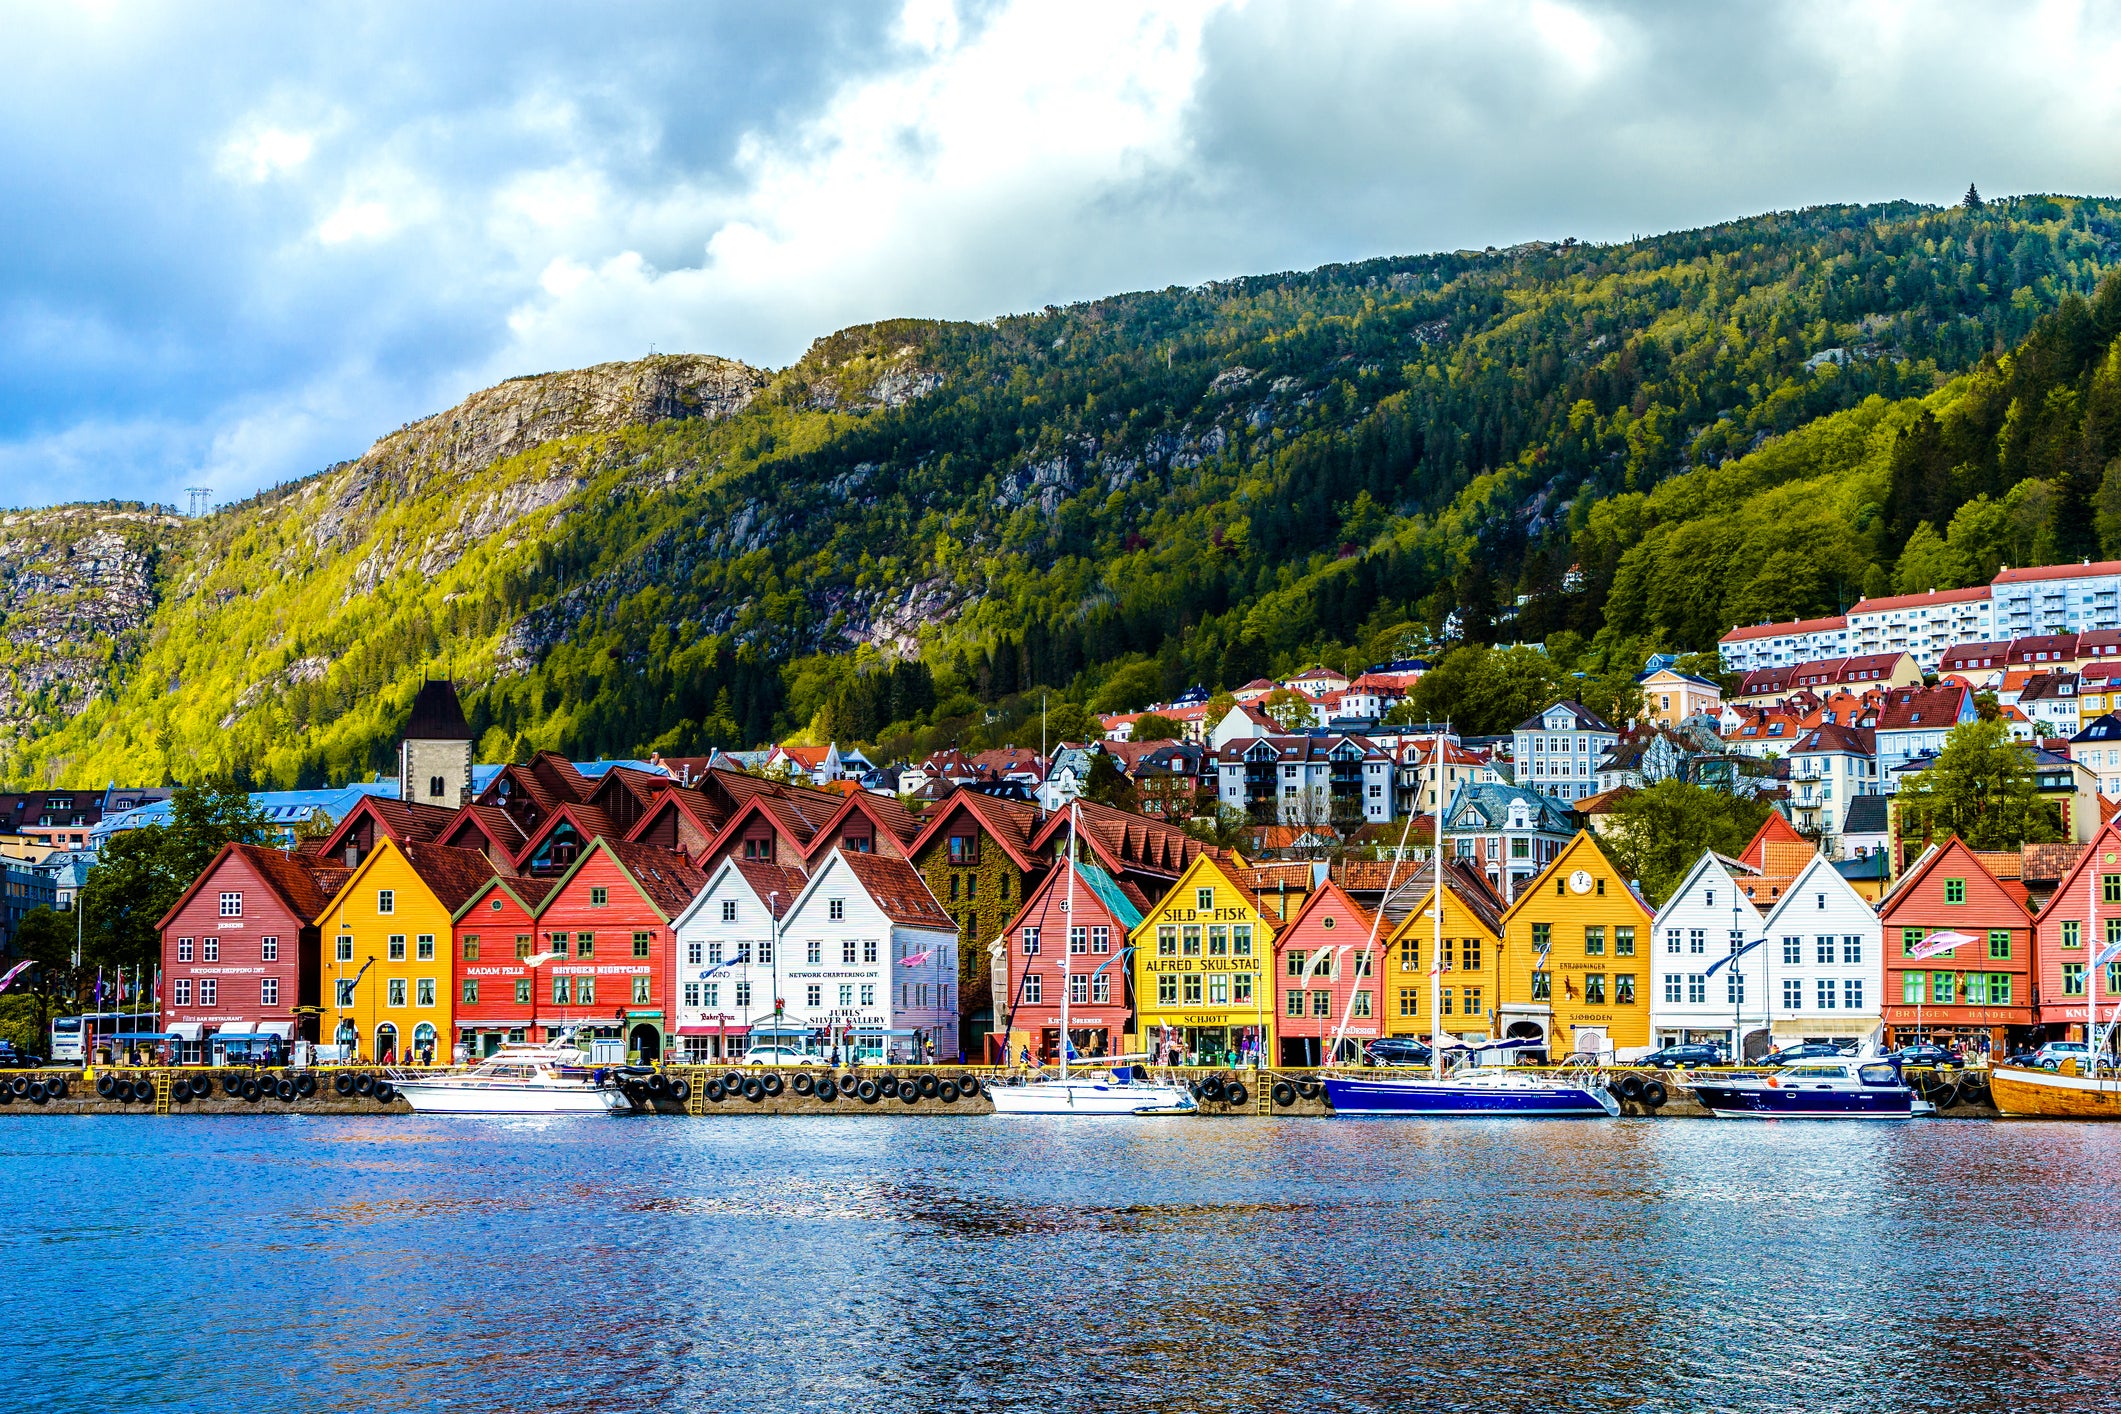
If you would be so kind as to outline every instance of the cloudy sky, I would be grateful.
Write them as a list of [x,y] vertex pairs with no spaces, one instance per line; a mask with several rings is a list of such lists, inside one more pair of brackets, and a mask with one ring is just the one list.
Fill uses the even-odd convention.
[[123,496],[181,503],[190,484],[227,499],[358,453],[377,435],[502,377],[679,349],[780,366],[830,329],[894,314],[976,318],[1118,291],[1365,257],[1568,236],[1608,240],[1820,201],[1954,200],[1972,178],[1987,192],[2121,192],[2121,6],[1943,4],[1610,5],[1579,0],[1412,3],[935,0],[697,4],[383,3],[186,5],[0,1],[0,506]]

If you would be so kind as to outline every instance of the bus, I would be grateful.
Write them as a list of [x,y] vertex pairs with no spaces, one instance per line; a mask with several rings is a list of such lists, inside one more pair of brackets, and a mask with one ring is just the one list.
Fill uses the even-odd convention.
[[52,1023],[50,1062],[55,1065],[82,1065],[99,1045],[122,1047],[134,1038],[158,1037],[159,1016],[155,1011],[103,1012],[56,1018]]

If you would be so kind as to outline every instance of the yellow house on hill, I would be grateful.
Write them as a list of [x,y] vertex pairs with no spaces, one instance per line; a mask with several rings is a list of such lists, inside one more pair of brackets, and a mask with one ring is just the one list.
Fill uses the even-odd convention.
[[1137,1050],[1175,1044],[1204,1063],[1221,1063],[1226,1056],[1257,1050],[1268,1064],[1274,1061],[1274,985],[1270,974],[1277,923],[1264,913],[1258,900],[1218,859],[1205,853],[1195,858],[1173,886],[1130,934],[1136,1003]]
[[1516,901],[1503,916],[1505,979],[1495,1019],[1501,1037],[1545,1037],[1550,1057],[1557,1061],[1578,1052],[1625,1056],[1642,1053],[1650,1045],[1649,994],[1651,927],[1655,912],[1632,890],[1589,831],[1580,831],[1545,870],[1523,886]]
[[338,1045],[355,1047],[361,1059],[449,1060],[453,1034],[453,914],[495,875],[491,864],[480,852],[423,843],[402,844],[385,836],[360,864],[318,918],[323,957],[319,1035]]
[[[1492,1040],[1495,1009],[1501,1002],[1504,946],[1500,920],[1504,908],[1473,860],[1453,860],[1445,869],[1440,976],[1432,980],[1429,972],[1437,956],[1433,868],[1415,877],[1416,885],[1427,885],[1413,909],[1390,934],[1385,952],[1382,982],[1383,1029],[1388,1036],[1428,1039],[1437,1020],[1446,1034],[1469,1040]],[[1441,1005],[1432,1014],[1432,998]]]

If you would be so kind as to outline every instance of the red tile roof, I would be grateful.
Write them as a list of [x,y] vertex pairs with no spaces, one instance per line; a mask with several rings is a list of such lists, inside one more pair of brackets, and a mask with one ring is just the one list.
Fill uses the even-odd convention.
[[454,914],[497,875],[494,865],[482,852],[427,843],[415,842],[399,846],[408,864],[448,912]]
[[269,846],[229,842],[195,879],[156,925],[157,931],[167,926],[229,858],[238,857],[250,866],[292,914],[304,920],[316,920],[348,877],[349,871],[333,862],[299,854],[291,856]]
[[2032,581],[2121,575],[2121,561],[2102,561],[2004,569],[1994,577],[1994,583],[2010,583]]
[[706,886],[708,876],[681,853],[633,841],[607,838],[600,840],[600,845],[630,875],[666,921],[675,919]]
[[762,861],[733,859],[731,863],[748,882],[759,899],[765,902],[776,918],[784,917],[806,885],[809,877],[801,868]]
[[904,860],[875,854],[841,851],[838,857],[844,861],[876,904],[893,922],[910,926],[956,932],[957,924],[936,900],[919,874]]
[[1718,641],[1726,643],[1751,639],[1828,631],[1847,628],[1846,616],[1833,616],[1813,619],[1735,627]]
[[1979,601],[1990,597],[1991,591],[1988,584],[1966,588],[1945,590],[1932,589],[1924,593],[1906,594],[1859,600],[1849,611],[1850,615],[1886,612],[1900,609],[1947,603]]

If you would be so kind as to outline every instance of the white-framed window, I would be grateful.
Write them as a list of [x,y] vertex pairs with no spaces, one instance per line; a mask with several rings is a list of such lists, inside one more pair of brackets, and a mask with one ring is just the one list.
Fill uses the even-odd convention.
[[748,1008],[751,1004],[752,985],[748,981],[735,983],[735,1000],[734,1004],[740,1008]]
[[707,1007],[715,1007],[719,1005],[719,983],[710,982],[702,985],[702,1006]]
[[843,921],[845,917],[845,900],[838,898],[828,899],[828,919],[832,921]]
[[1110,950],[1110,927],[1106,925],[1097,925],[1090,928],[1090,950],[1092,954],[1108,954]]
[[858,945],[855,939],[842,939],[842,965],[851,965],[856,963],[857,959]]
[[194,959],[194,940],[190,938],[178,938],[177,943],[177,961],[190,964]]
[[878,942],[875,938],[865,939],[863,945],[863,962],[874,965],[878,960]]
[[402,961],[406,959],[406,935],[389,935],[387,942],[387,958],[392,961]]
[[1829,965],[1834,962],[1836,953],[1835,938],[1831,935],[1821,935],[1816,938],[1816,962],[1821,965]]
[[387,981],[387,1005],[394,1007],[403,1007],[407,1005],[408,990],[406,978],[392,978]]
[[388,889],[380,889],[377,895],[376,911],[382,915],[394,914],[394,890]]
[[873,1006],[875,1002],[875,984],[863,984],[860,988],[860,1005],[865,1006]]
[[219,962],[219,952],[220,940],[216,937],[203,938],[201,945],[202,951],[201,958],[203,962]]
[[1109,1002],[1111,980],[1108,974],[1100,972],[1091,977],[1091,1002],[1100,1004]]
[[1664,1000],[1668,1003],[1676,1004],[1682,1001],[1683,980],[1680,974],[1673,973],[1665,975],[1664,984]]
[[260,1005],[266,1007],[276,1007],[279,1003],[279,979],[268,977],[260,980]]
[[1690,974],[1687,978],[1687,1001],[1692,1004],[1705,1004],[1707,993],[1706,974]]
[[1694,954],[1700,954],[1705,953],[1705,947],[1706,929],[1696,928],[1689,930],[1689,951]]
[[1863,982],[1859,979],[1844,979],[1842,988],[1844,1009],[1858,1011],[1863,1009]]
[[173,1005],[181,1007],[191,1006],[192,986],[191,979],[181,978],[173,980]]
[[1831,1010],[1836,1009],[1837,988],[1834,979],[1818,979],[1816,991],[1818,1010]]
[[704,945],[698,941],[690,941],[687,945],[687,964],[695,966],[703,964]]
[[1071,926],[1068,931],[1068,953],[1079,955],[1087,953],[1087,927]]
[[737,901],[732,899],[722,901],[721,908],[721,921],[725,923],[733,923],[737,921]]
[[418,1007],[432,1007],[436,1005],[437,989],[435,978],[419,978],[417,982],[416,994]]
[[416,960],[430,961],[435,959],[435,939],[433,935],[418,935],[416,941]]
[[806,1005],[814,1009],[822,1006],[823,988],[822,984],[807,984],[806,989]]
[[806,943],[806,962],[811,965],[819,965],[822,961],[822,940],[812,939]]
[[1744,975],[1737,967],[1726,968],[1727,984],[1727,994],[1726,1001],[1734,1005],[1742,1004],[1745,998]]
[[1036,926],[1025,926],[1021,931],[1021,943],[1023,955],[1028,956],[1038,955],[1040,951],[1040,928]]
[[1801,938],[1794,936],[1787,936],[1782,939],[1782,959],[1785,964],[1794,965],[1801,964],[1802,953]]
[[215,978],[200,979],[198,984],[199,998],[199,1006],[204,1007],[211,1007],[217,1005],[218,982]]
[[838,989],[838,1005],[843,1008],[852,1007],[855,1003],[855,984],[841,984]]
[[694,982],[684,984],[684,1005],[688,1008],[698,1008],[701,1004],[701,984]]
[[1842,961],[1844,965],[1860,965],[1862,961],[1862,948],[1863,940],[1861,935],[1845,935],[1842,940]]
[[351,962],[353,955],[353,937],[346,935],[340,935],[335,940],[335,959],[340,962]]
[[1793,978],[1785,978],[1782,985],[1783,1001],[1786,1010],[1801,1010],[1803,1003],[1803,984],[1801,979]]
[[261,961],[272,962],[278,960],[279,941],[276,936],[268,936],[260,939],[260,953]]
[[1026,1004],[1041,1004],[1043,999],[1043,987],[1041,975],[1031,972],[1024,977],[1023,992],[1023,999]]
[[225,891],[219,894],[219,917],[228,919],[241,918],[243,914],[243,896],[241,892]]
[[353,979],[337,979],[335,986],[335,1006],[340,1009],[352,1007],[355,989]]
[[1088,1000],[1088,977],[1083,974],[1072,974],[1069,979],[1070,1005],[1086,1004]]

